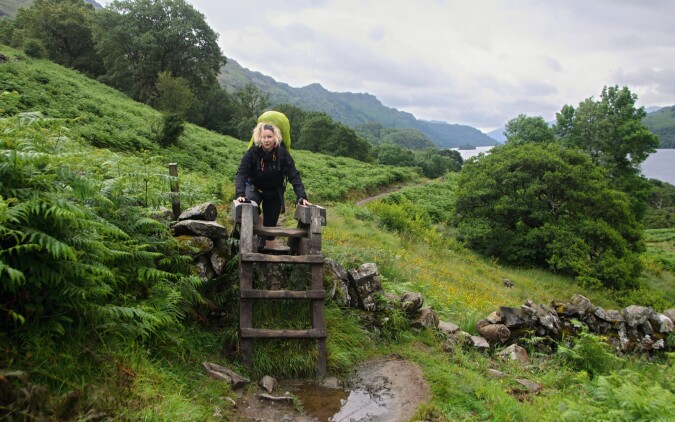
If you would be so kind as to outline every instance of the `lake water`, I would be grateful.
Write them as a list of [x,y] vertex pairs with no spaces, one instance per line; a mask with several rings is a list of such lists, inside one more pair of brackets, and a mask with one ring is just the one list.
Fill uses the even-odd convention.
[[[675,185],[675,149],[657,149],[657,151],[649,156],[642,165],[642,169],[643,175],[647,178],[655,179]],[[492,147],[488,146],[486,147],[478,147],[474,150],[459,150],[461,156],[465,160],[482,152],[488,152]]]

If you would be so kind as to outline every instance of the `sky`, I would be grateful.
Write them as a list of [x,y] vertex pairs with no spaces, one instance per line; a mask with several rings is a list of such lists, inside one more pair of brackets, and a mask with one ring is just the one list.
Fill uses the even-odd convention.
[[675,0],[576,0],[554,1],[522,0],[275,0],[188,0],[218,34],[222,52],[243,66],[297,88],[318,82],[328,91],[371,93],[386,106],[411,113],[419,119],[469,125],[486,132],[501,127],[520,114],[553,120],[564,104],[576,106],[587,97],[598,99],[604,86],[626,86],[638,96],[638,106],[675,106]]

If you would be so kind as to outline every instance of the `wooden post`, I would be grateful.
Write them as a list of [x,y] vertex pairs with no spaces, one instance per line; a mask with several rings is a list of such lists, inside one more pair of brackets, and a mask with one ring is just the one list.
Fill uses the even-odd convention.
[[[253,229],[254,213],[257,214],[257,208],[250,204],[241,204],[240,246],[240,292],[253,289],[253,266],[252,262],[246,262],[241,259],[242,255],[246,253],[252,253],[254,248],[253,241]],[[241,334],[245,330],[253,328],[253,300],[240,298],[240,349],[244,359],[244,365],[251,371],[253,362],[253,340],[250,338],[245,338]]]
[[179,191],[178,174],[178,163],[171,163],[168,165],[169,171],[172,208],[173,215],[175,220],[177,220],[181,213],[181,208]]

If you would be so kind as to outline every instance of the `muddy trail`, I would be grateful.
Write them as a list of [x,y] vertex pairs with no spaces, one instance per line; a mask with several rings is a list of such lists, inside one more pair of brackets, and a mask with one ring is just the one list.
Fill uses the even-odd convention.
[[263,391],[256,386],[242,392],[237,402],[236,421],[277,422],[349,422],[353,421],[386,422],[406,421],[412,417],[419,406],[429,400],[430,390],[419,366],[406,360],[393,357],[388,357],[361,363],[345,379],[327,378],[319,382],[314,380],[283,380],[271,396],[279,400],[261,397]]
[[366,204],[372,201],[380,199],[404,188],[411,187],[422,186],[428,184],[434,180],[427,180],[426,182],[420,183],[404,185],[397,184],[388,186],[382,191],[376,195],[365,198],[360,200],[356,202],[356,205],[361,206]]

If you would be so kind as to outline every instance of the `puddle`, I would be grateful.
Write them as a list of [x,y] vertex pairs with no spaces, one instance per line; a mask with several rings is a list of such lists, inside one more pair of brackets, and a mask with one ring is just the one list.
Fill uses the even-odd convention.
[[422,376],[421,370],[417,366],[402,360],[386,359],[388,360],[372,361],[360,366],[344,383],[346,389],[336,387],[330,388],[310,382],[296,384],[288,389],[302,401],[305,415],[321,422],[347,422],[356,421],[385,422],[409,420],[418,406],[429,398],[429,388]]
[[302,384],[290,390],[301,400],[306,415],[315,418],[320,422],[343,422],[373,420],[377,417],[385,415],[387,411],[387,402],[394,397],[385,391],[377,392],[355,389],[350,391],[323,387],[315,384]]

